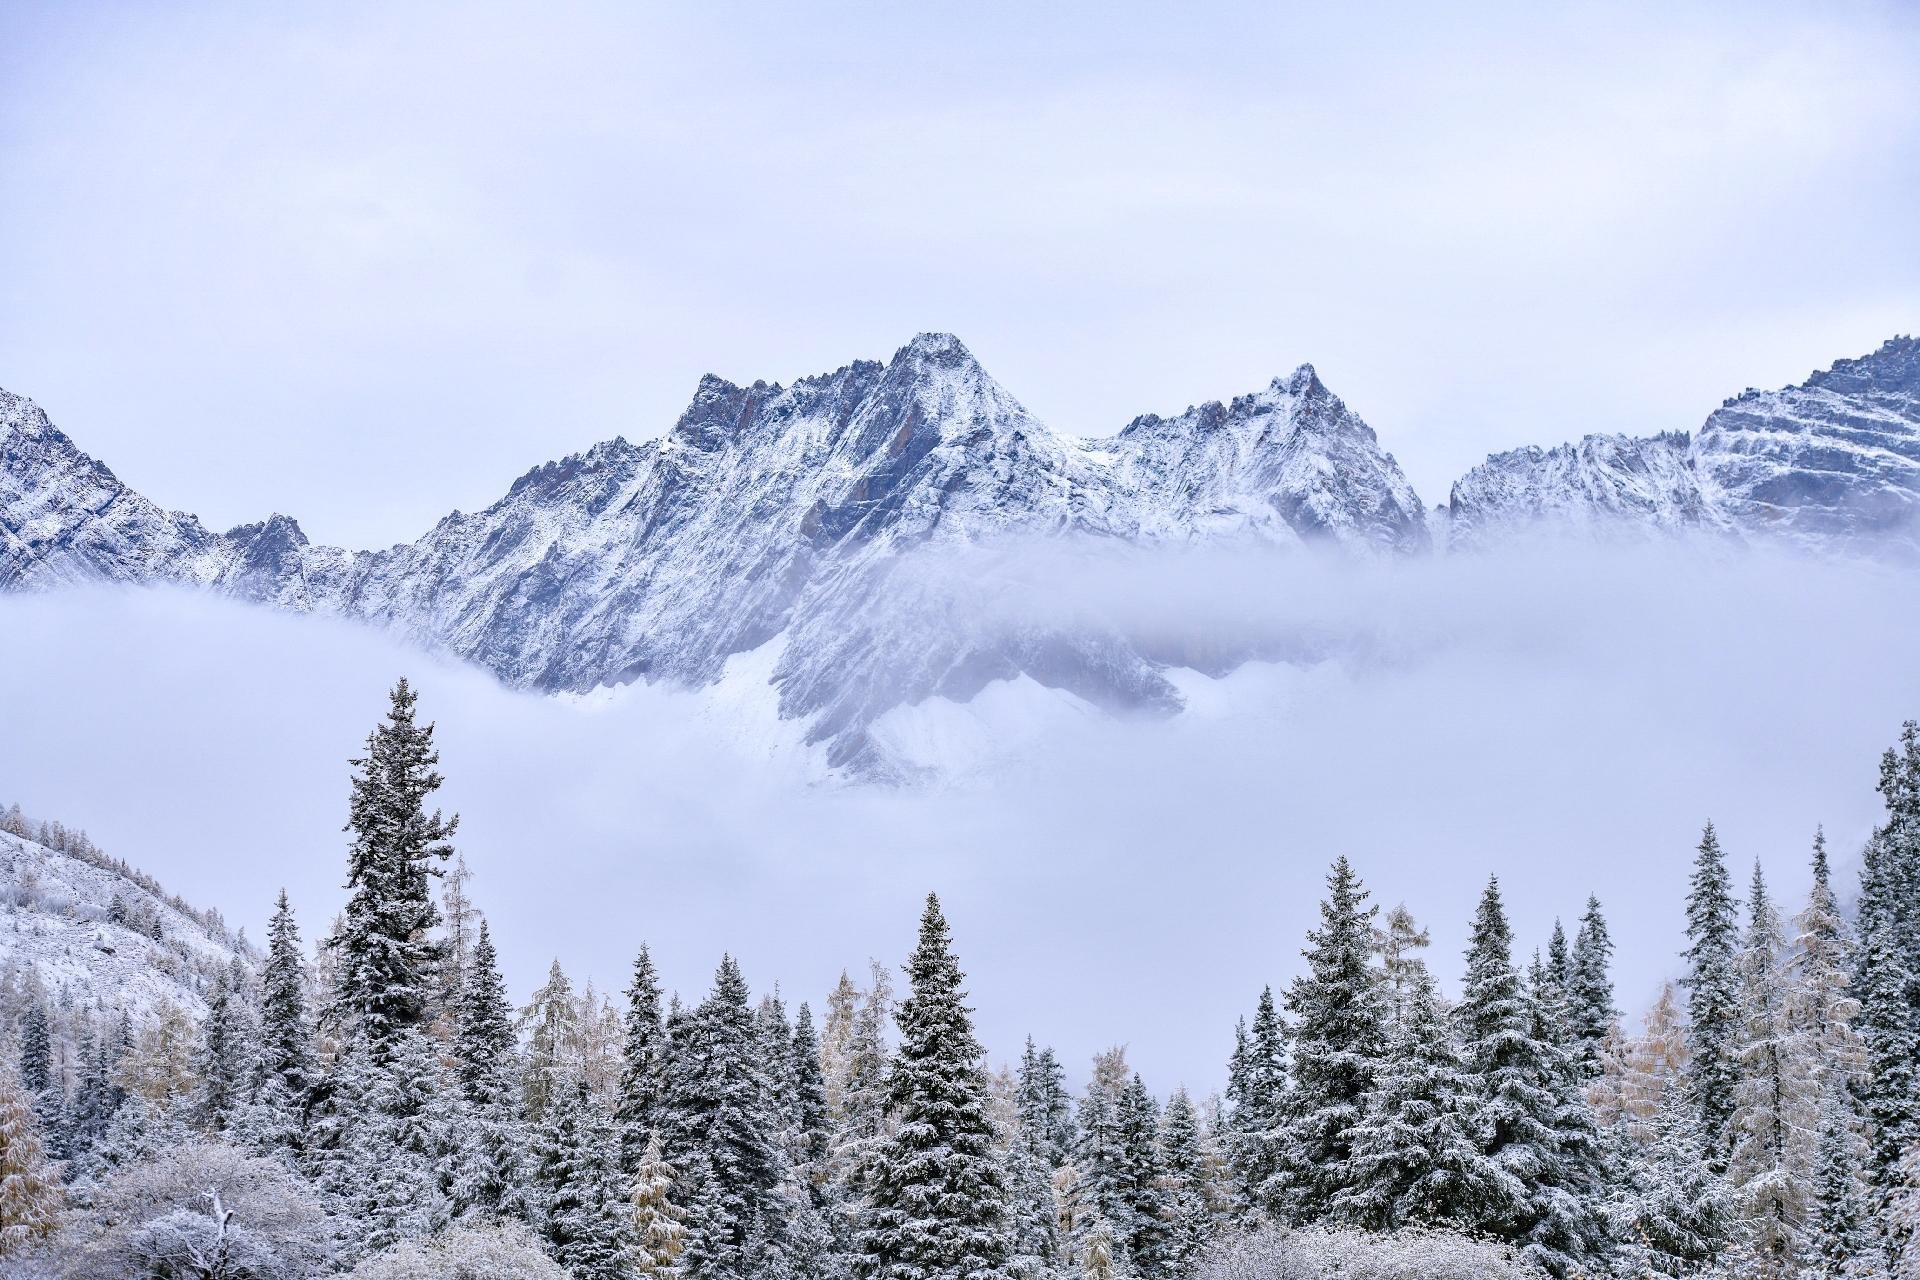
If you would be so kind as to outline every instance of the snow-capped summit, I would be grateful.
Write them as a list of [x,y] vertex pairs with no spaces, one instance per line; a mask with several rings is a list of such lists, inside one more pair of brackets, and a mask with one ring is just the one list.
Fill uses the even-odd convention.
[[1499,453],[1461,479],[1438,517],[1431,517],[1371,429],[1304,364],[1253,393],[1134,420],[1112,438],[1084,439],[1052,432],[997,383],[955,336],[925,332],[882,361],[860,361],[786,385],[705,376],[671,428],[637,444],[619,436],[527,472],[485,511],[450,514],[414,542],[371,552],[313,546],[292,518],[277,515],[218,534],[133,492],[60,433],[30,401],[0,391],[0,590],[96,580],[193,584],[284,608],[367,619],[483,665],[514,686],[561,692],[661,677],[699,686],[717,679],[729,657],[781,640],[773,672],[783,715],[804,719],[835,762],[877,767],[865,729],[892,707],[938,694],[966,699],[990,680],[1026,675],[1101,705],[1172,707],[1180,700],[1154,658],[1092,624],[981,624],[925,568],[1013,538],[1090,537],[1108,545],[1237,540],[1376,556],[1425,552],[1441,527],[1454,547],[1484,546],[1546,527],[1611,537],[1705,529],[1829,545],[1913,545],[1912,515],[1920,505],[1920,353],[1906,337],[1780,392],[1749,392],[1726,403],[1697,435],[1591,436],[1577,443]]
[[1840,361],[1799,386],[1773,391],[1749,390],[1726,401],[1692,437],[1673,433],[1650,437],[1596,436],[1548,450],[1527,448],[1494,455],[1455,484],[1448,508],[1453,546],[1483,546],[1543,528],[1613,537],[1700,530],[1818,549],[1910,554],[1920,548],[1920,341],[1899,336],[1868,356]]

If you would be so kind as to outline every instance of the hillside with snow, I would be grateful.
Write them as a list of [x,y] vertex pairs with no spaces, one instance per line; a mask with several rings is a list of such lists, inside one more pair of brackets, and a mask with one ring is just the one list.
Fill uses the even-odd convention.
[[0,991],[33,983],[53,1007],[68,1010],[100,1009],[125,1010],[138,1022],[166,1003],[197,1017],[205,1013],[205,994],[243,946],[215,917],[197,912],[159,889],[151,879],[81,844],[68,853],[0,829]]

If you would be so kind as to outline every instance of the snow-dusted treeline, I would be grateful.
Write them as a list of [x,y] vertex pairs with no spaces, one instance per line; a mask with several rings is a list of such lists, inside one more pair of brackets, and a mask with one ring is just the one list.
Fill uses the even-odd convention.
[[283,894],[263,954],[236,951],[196,1017],[169,1005],[107,1019],[26,979],[0,1012],[0,1270],[25,1276],[267,1278],[316,1276],[730,1280],[1260,1280],[1538,1276],[1894,1277],[1915,1274],[1920,1240],[1920,729],[1910,723],[1880,767],[1886,814],[1865,851],[1857,911],[1843,914],[1822,838],[1813,838],[1811,895],[1789,913],[1757,873],[1739,877],[1711,824],[1701,833],[1686,901],[1684,973],[1630,1028],[1615,1005],[1608,926],[1597,899],[1540,953],[1520,957],[1497,881],[1480,898],[1459,983],[1445,996],[1419,922],[1403,905],[1384,911],[1347,859],[1334,862],[1301,973],[1283,992],[1264,991],[1238,1034],[1222,1095],[1156,1097],[1117,1048],[1097,1057],[1077,1094],[1053,1051],[1029,1041],[1015,1069],[990,1069],[975,1034],[948,920],[930,895],[902,979],[884,964],[842,979],[818,1007],[754,992],[730,956],[695,999],[665,993],[643,945],[621,997],[577,988],[557,965],[523,1008],[509,1002],[493,940],[454,847],[458,821],[432,808],[439,755],[404,680],[353,767],[347,906],[312,952]]

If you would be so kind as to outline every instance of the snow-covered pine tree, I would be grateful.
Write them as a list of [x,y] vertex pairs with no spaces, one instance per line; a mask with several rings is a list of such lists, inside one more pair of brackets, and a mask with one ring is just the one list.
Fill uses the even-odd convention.
[[303,948],[288,894],[281,890],[268,929],[269,946],[261,981],[261,1005],[258,1062],[260,1115],[255,1118],[256,1146],[292,1154],[301,1150],[308,1100],[318,1080],[312,1040],[313,1030],[307,1003],[307,975]]
[[1112,1228],[1117,1258],[1124,1259],[1133,1226],[1133,1206],[1127,1194],[1126,1141],[1123,1125],[1123,1102],[1130,1074],[1123,1047],[1116,1046],[1095,1055],[1087,1089],[1080,1103],[1076,1119],[1077,1139],[1071,1163],[1075,1173],[1075,1196],[1086,1222],[1097,1216]]
[[1197,1112],[1185,1088],[1177,1088],[1171,1096],[1163,1114],[1159,1134],[1159,1160],[1161,1171],[1161,1215],[1165,1223],[1165,1239],[1160,1261],[1161,1273],[1169,1280],[1190,1280],[1214,1238],[1209,1183],[1210,1175]]
[[1584,1080],[1592,1080],[1600,1074],[1603,1049],[1618,1027],[1619,1011],[1615,1008],[1610,968],[1613,945],[1598,897],[1590,895],[1573,944],[1566,986],[1568,1023],[1575,1064]]
[[648,948],[642,944],[634,962],[631,980],[626,990],[626,1006],[623,1019],[622,1064],[616,1114],[620,1137],[622,1169],[630,1178],[635,1177],[661,1123],[660,1108],[665,1083],[667,1046],[659,978]]
[[1060,1256],[1059,1235],[1060,1211],[1052,1178],[1053,1169],[1033,1146],[1030,1134],[1018,1124],[1006,1135],[1002,1157],[1007,1191],[1009,1256],[1006,1274],[1016,1280],[1044,1280],[1051,1275]]
[[1866,1254],[1871,1246],[1864,1192],[1862,1145],[1855,1130],[1856,1118],[1852,1102],[1836,1081],[1828,1090],[1822,1106],[1821,1129],[1813,1177],[1813,1197],[1806,1236],[1807,1280],[1839,1280],[1847,1274],[1848,1265]]
[[679,1174],[688,1231],[681,1266],[690,1280],[756,1280],[785,1271],[786,1227],[780,1188],[786,1171],[759,1057],[760,1045],[746,983],[736,961],[724,956],[711,993],[697,1007],[669,1020],[672,1042],[662,1116],[663,1150]]
[[1738,1228],[1733,1190],[1710,1166],[1700,1138],[1699,1108],[1687,1080],[1675,1077],[1664,1092],[1647,1124],[1648,1143],[1631,1148],[1616,1227],[1623,1244],[1621,1274],[1636,1276],[1684,1276],[1704,1269],[1714,1261]]
[[869,1178],[869,1198],[861,1220],[857,1271],[868,1280],[992,1280],[1006,1274],[1008,1263],[1007,1203],[1002,1168],[994,1153],[981,1046],[975,1038],[948,926],[936,896],[929,894],[922,917],[918,944],[907,967],[912,989],[898,1012],[901,1042],[890,1083],[890,1100],[900,1122],[897,1131],[884,1143]]
[[21,1020],[19,1062],[21,1085],[29,1097],[36,1098],[52,1089],[55,1083],[53,1043],[49,1019],[40,1001],[36,999],[29,1004]]
[[1682,983],[1688,988],[1690,1047],[1689,1075],[1701,1112],[1701,1134],[1713,1167],[1724,1170],[1731,1140],[1730,1125],[1736,1103],[1740,1010],[1736,956],[1739,949],[1739,933],[1732,884],[1712,822],[1704,827],[1691,878],[1687,904],[1688,972]]
[[236,955],[208,998],[208,1013],[201,1026],[198,1059],[199,1090],[195,1104],[201,1127],[212,1133],[222,1132],[240,1109],[252,1100],[250,1085],[256,1076],[245,972]]
[[[1886,808],[1886,821],[1874,831],[1865,852],[1858,915],[1860,939],[1857,993],[1861,1003],[1858,1027],[1868,1052],[1863,1102],[1874,1132],[1870,1173],[1878,1195],[1884,1199],[1899,1184],[1894,1168],[1920,1135],[1920,930],[1920,727],[1910,721],[1903,726],[1900,744],[1883,755],[1878,786]],[[1895,1254],[1904,1250],[1904,1240],[1891,1241]]]
[[1242,1224],[1250,1227],[1277,1214],[1276,1193],[1280,1179],[1279,1133],[1287,1090],[1287,1031],[1279,1016],[1271,988],[1263,988],[1250,1029],[1236,1028],[1236,1046],[1229,1070],[1227,1094],[1227,1159],[1232,1182],[1232,1196]]
[[41,1246],[58,1229],[66,1203],[58,1168],[50,1161],[32,1097],[10,1062],[0,1061],[0,1262]]
[[1119,1172],[1119,1194],[1128,1211],[1128,1224],[1124,1247],[1136,1274],[1151,1280],[1163,1280],[1170,1275],[1167,1222],[1162,1214],[1162,1169],[1159,1146],[1160,1109],[1138,1073],[1133,1073],[1120,1097],[1116,1116],[1122,1162]]
[[452,1211],[461,1221],[532,1220],[536,1216],[528,1193],[530,1140],[519,1114],[521,1088],[518,1045],[511,1022],[511,1009],[486,920],[479,918],[461,987],[453,1051],[454,1071],[464,1104],[462,1121],[455,1135],[456,1170],[451,1189]]
[[1543,1002],[1562,1010],[1562,1015],[1569,992],[1571,973],[1571,949],[1562,921],[1555,917],[1545,957],[1540,963],[1543,971],[1543,980],[1536,984],[1536,994],[1546,998]]
[[825,1081],[814,1017],[809,1003],[802,1001],[794,1019],[790,1054],[793,1066],[792,1128],[795,1137],[791,1159],[805,1169],[810,1184],[824,1177],[831,1136]]
[[755,1029],[759,1042],[759,1058],[766,1084],[766,1103],[771,1118],[772,1130],[781,1149],[783,1162],[790,1165],[794,1162],[799,1141],[796,1123],[797,1109],[796,1067],[793,1058],[793,1030],[777,987],[762,997],[755,1014]]
[[1468,970],[1454,1018],[1468,1075],[1476,1087],[1481,1152],[1502,1172],[1497,1195],[1482,1207],[1478,1228],[1517,1244],[1534,1263],[1560,1277],[1592,1264],[1604,1241],[1593,1203],[1591,1131],[1581,1133],[1568,1114],[1572,1081],[1538,1002],[1522,984],[1511,958],[1512,937],[1496,879],[1490,881],[1477,909],[1467,956]]
[[1067,1160],[1076,1140],[1071,1099],[1066,1088],[1064,1072],[1051,1047],[1037,1048],[1031,1036],[1026,1039],[1017,1075],[1016,1101],[1020,1122],[1030,1144],[1050,1168],[1057,1168]]
[[1729,1122],[1731,1141],[1728,1170],[1750,1238],[1754,1269],[1761,1275],[1789,1276],[1798,1263],[1810,1189],[1814,1120],[1806,1107],[1812,1096],[1804,1048],[1787,1022],[1783,931],[1757,861],[1748,898],[1749,925],[1737,958],[1741,1019],[1736,1060],[1739,1068],[1735,1110]]
[[1373,905],[1345,856],[1337,859],[1327,878],[1328,893],[1320,905],[1320,926],[1308,933],[1307,968],[1288,989],[1285,1006],[1292,1015],[1291,1088],[1283,1095],[1279,1127],[1277,1196],[1271,1197],[1294,1223],[1310,1223],[1327,1217],[1338,1197],[1359,1183],[1352,1165],[1352,1136],[1363,1115],[1385,1045],[1385,1012],[1378,972],[1371,966]]
[[1475,1121],[1477,1102],[1474,1084],[1465,1071],[1430,974],[1423,969],[1412,977],[1402,1000],[1402,1012],[1378,1068],[1362,1121],[1353,1132],[1353,1182],[1335,1199],[1331,1216],[1368,1230],[1391,1230],[1412,1226],[1467,1231],[1486,1220],[1509,1192],[1502,1173],[1478,1148]]
[[647,1280],[679,1280],[679,1260],[685,1244],[685,1213],[674,1200],[674,1170],[664,1157],[658,1132],[652,1131],[634,1173],[630,1197],[632,1209],[631,1233],[634,1243],[634,1270]]
[[429,936],[439,919],[430,894],[430,878],[452,851],[450,841],[459,819],[426,812],[425,803],[441,784],[432,726],[415,722],[416,694],[403,677],[391,692],[388,717],[368,736],[365,754],[349,762],[354,766],[347,830],[353,834],[348,871],[349,896],[340,930],[327,944],[337,955],[337,1000],[350,1024],[365,1034],[376,1053],[383,1053],[389,1039],[426,1021],[436,982],[438,949]]
[[541,1210],[541,1234],[551,1256],[576,1280],[628,1280],[633,1246],[631,1200],[618,1168],[619,1150],[611,1121],[588,1095],[584,1082],[568,1072],[554,1082],[535,1147],[535,1187]]

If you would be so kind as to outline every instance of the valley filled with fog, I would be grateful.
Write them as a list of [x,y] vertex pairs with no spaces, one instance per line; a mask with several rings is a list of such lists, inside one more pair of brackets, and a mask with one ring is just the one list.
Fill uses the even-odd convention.
[[841,971],[904,958],[925,891],[942,894],[991,1058],[1014,1059],[1026,1033],[1055,1046],[1077,1076],[1095,1051],[1120,1042],[1155,1087],[1220,1085],[1236,1018],[1294,973],[1330,860],[1345,853],[1384,906],[1404,901],[1434,934],[1431,964],[1451,987],[1473,905],[1489,870],[1501,876],[1524,954],[1599,893],[1615,931],[1618,993],[1631,1023],[1678,962],[1685,874],[1702,822],[1714,820],[1737,870],[1760,858],[1785,902],[1798,901],[1816,823],[1849,868],[1880,809],[1872,787],[1879,753],[1920,709],[1920,666],[1911,659],[1920,584],[1900,569],[1667,543],[1379,562],[1245,553],[1096,554],[1058,548],[983,553],[941,565],[936,589],[986,629],[1087,621],[1169,653],[1205,637],[1210,671],[1167,670],[1184,710],[1110,713],[1025,678],[991,684],[967,704],[936,700],[887,713],[874,734],[919,773],[909,786],[866,785],[829,772],[765,683],[775,649],[736,656],[719,686],[638,686],[561,699],[507,690],[479,669],[431,657],[356,624],[284,615],[187,591],[86,588],[0,598],[0,797],[61,820],[257,937],[282,884],[317,934],[339,904],[348,765],[401,673],[413,678],[437,737],[474,896],[498,935],[516,999],[539,981],[554,953],[576,980],[615,990],[641,941],[649,942],[669,988],[702,991],[723,950],[738,955],[750,984],[817,1002]]

